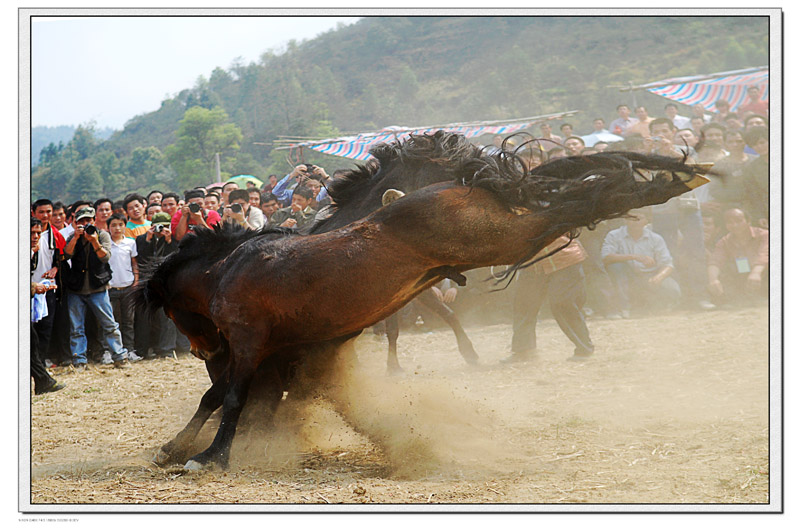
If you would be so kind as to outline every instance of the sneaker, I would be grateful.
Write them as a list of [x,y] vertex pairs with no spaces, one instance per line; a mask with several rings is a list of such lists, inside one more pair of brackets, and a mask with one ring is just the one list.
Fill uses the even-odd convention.
[[142,356],[137,355],[135,351],[128,351],[127,353],[127,357],[128,359],[131,363],[136,362],[143,360]]
[[100,362],[103,365],[108,365],[112,363],[113,363],[112,356],[111,358],[111,354],[109,351],[105,351]]
[[55,365],[51,360],[47,359],[45,359],[44,362],[45,368],[53,368]]
[[501,363],[510,363],[525,362],[534,359],[533,353],[527,352],[512,352],[512,354],[508,357],[500,360]]
[[123,359],[112,363],[114,364],[114,368],[125,369],[130,368],[130,365],[128,360],[127,359]]
[[87,363],[79,363],[73,365],[73,369],[77,372],[81,372],[85,371],[89,368],[88,367]]
[[51,382],[46,386],[40,389],[35,387],[34,394],[38,395],[58,391],[66,387],[66,385],[62,383],[57,382],[55,379],[51,379]]
[[177,359],[174,350],[169,350],[167,351],[159,352],[157,355],[158,358],[163,359]]
[[713,310],[717,308],[714,304],[706,300],[703,300],[698,303],[699,308],[703,310]]

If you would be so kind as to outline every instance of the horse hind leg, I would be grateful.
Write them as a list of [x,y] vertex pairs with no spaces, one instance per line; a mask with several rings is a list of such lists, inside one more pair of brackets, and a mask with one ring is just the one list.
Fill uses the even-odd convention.
[[417,298],[423,305],[441,318],[450,326],[454,333],[457,341],[459,352],[467,363],[471,365],[477,365],[479,361],[479,357],[475,351],[472,343],[470,339],[467,335],[454,311],[444,303],[438,300],[430,290],[427,290],[421,294]]

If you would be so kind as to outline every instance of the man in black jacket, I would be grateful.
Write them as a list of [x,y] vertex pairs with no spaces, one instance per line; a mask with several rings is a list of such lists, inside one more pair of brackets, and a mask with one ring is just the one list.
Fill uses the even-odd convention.
[[[155,313],[149,314],[142,308],[138,308],[135,317],[135,335],[136,347],[145,359],[151,359],[156,356],[164,358],[172,356],[172,351],[176,348],[177,330],[172,321],[166,317],[162,308]],[[153,215],[150,228],[143,234],[136,237],[137,259],[140,269],[144,270],[161,260],[178,249],[178,241],[174,238],[170,229],[171,219],[169,213],[160,212]],[[147,351],[153,349],[152,354]]]
[[128,368],[126,352],[123,347],[119,326],[113,317],[113,312],[108,293],[108,283],[111,278],[111,269],[108,263],[111,250],[111,239],[108,233],[94,227],[95,210],[90,207],[85,207],[76,212],[74,224],[75,231],[67,240],[64,252],[67,259],[71,259],[69,269],[64,278],[64,284],[68,294],[68,304],[70,323],[70,346],[74,368],[82,370],[87,366],[85,323],[86,311],[88,307],[99,322],[102,333],[102,337],[111,353],[114,365],[119,368]]

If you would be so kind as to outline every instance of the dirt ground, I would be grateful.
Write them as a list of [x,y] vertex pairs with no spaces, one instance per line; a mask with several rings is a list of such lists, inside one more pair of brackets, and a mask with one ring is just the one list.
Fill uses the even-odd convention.
[[[467,328],[483,363],[479,368],[464,365],[450,331],[401,334],[399,347],[404,376],[385,376],[385,340],[366,332],[355,343],[359,365],[346,382],[350,415],[345,419],[323,398],[285,404],[279,413],[276,430],[266,435],[246,428],[236,433],[230,469],[187,473],[179,466],[161,468],[149,463],[155,452],[187,423],[209,382],[202,362],[190,356],[141,362],[124,371],[98,366],[81,373],[58,369],[55,375],[69,386],[58,393],[32,397],[31,496],[32,504],[363,504],[586,504],[764,504],[769,502],[768,311],[763,307],[708,312],[684,312],[623,320],[590,319],[589,324],[596,347],[595,357],[585,362],[569,362],[572,347],[552,319],[539,322],[539,356],[532,362],[508,365],[498,362],[509,354],[510,326],[503,324]],[[199,451],[211,441],[218,419],[212,418],[198,440]]]

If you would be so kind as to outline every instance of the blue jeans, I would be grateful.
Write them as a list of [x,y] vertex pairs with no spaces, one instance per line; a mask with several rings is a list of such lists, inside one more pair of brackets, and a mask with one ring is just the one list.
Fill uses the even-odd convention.
[[618,304],[622,310],[630,310],[632,304],[663,308],[672,308],[681,299],[681,289],[677,282],[669,276],[663,279],[659,285],[650,284],[649,280],[656,272],[643,273],[637,272],[629,262],[619,262],[605,266],[617,289],[618,299]]
[[87,364],[86,352],[87,348],[87,340],[85,330],[85,320],[87,307],[91,310],[98,322],[103,334],[102,338],[110,351],[114,362],[122,361],[127,355],[122,343],[122,339],[118,324],[114,319],[111,305],[107,291],[97,292],[98,293],[86,294],[68,293],[68,304],[70,324],[70,346],[73,365]]

